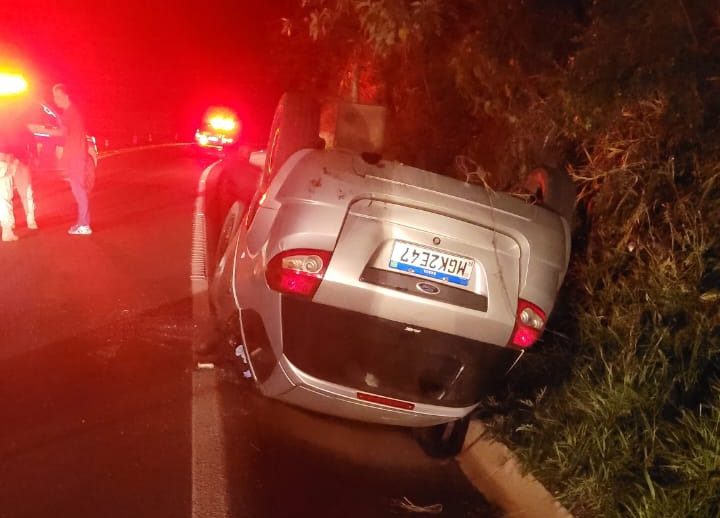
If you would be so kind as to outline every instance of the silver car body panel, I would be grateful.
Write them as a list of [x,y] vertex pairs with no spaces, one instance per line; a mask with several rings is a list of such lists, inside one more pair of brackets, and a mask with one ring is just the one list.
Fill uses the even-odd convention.
[[[476,405],[448,406],[415,402],[411,411],[357,399],[359,387],[340,385],[307,373],[289,359],[284,346],[282,294],[270,290],[265,279],[266,263],[279,252],[299,248],[333,251],[331,261],[312,302],[329,310],[405,324],[408,333],[437,333],[482,342],[505,350],[514,328],[518,298],[533,302],[549,315],[567,269],[570,247],[569,225],[557,214],[513,197],[395,162],[367,163],[355,152],[303,150],[290,157],[273,178],[255,214],[238,229],[233,245],[227,249],[211,287],[211,296],[222,319],[237,310],[258,313],[276,361],[271,373],[260,377],[255,367],[253,372],[262,393],[309,409],[349,418],[411,426],[425,426],[455,419],[469,413]],[[401,291],[363,278],[368,271],[378,276],[397,274],[389,265],[393,246],[398,241],[472,260],[472,274],[465,287],[405,271],[402,275],[416,278],[420,285],[424,280],[440,293],[450,291],[462,300],[481,301],[487,305],[458,304],[409,291]]]

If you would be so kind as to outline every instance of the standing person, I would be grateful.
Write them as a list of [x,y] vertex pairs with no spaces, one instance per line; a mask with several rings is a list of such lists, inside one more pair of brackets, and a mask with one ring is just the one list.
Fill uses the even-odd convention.
[[68,233],[72,235],[89,235],[93,233],[90,224],[90,220],[87,183],[87,172],[86,163],[88,156],[85,124],[81,114],[73,102],[65,85],[56,83],[52,91],[55,104],[63,110],[62,125],[62,131],[64,138],[63,160],[68,174],[68,178],[74,198],[77,204],[78,215],[76,224],[69,229]]
[[32,135],[25,122],[27,118],[27,113],[23,110],[22,114],[16,119],[14,124],[11,129],[12,148],[10,152],[14,155],[16,159],[13,182],[21,201],[26,217],[26,224],[29,229],[34,230],[38,228],[35,216],[35,208],[34,195],[31,178],[31,166],[33,154],[31,150],[35,145]]
[[16,156],[17,159],[15,164],[14,179],[14,186],[19,195],[26,217],[26,224],[28,229],[37,231],[38,227],[35,216],[35,209],[34,194],[32,186],[30,163],[30,156],[20,157]]
[[30,172],[31,155],[30,148],[33,143],[30,133],[19,117],[10,116],[4,118],[0,134],[0,223],[3,241],[13,241],[18,239],[14,232],[15,221],[12,204],[13,192],[16,188],[20,197],[26,217],[26,223],[29,229],[38,229],[35,217],[35,207]]
[[6,242],[18,240],[18,236],[13,232],[14,223],[13,206],[12,208],[13,188],[14,156],[4,151],[4,144],[0,140],[0,226],[2,230],[1,239]]

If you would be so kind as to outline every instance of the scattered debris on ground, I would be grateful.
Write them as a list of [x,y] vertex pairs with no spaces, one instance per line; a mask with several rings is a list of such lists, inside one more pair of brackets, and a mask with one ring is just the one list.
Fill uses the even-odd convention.
[[395,505],[404,510],[410,512],[424,514],[438,514],[442,513],[443,509],[443,505],[439,503],[427,506],[420,506],[413,503],[406,497],[403,497],[403,499],[398,501],[394,501]]

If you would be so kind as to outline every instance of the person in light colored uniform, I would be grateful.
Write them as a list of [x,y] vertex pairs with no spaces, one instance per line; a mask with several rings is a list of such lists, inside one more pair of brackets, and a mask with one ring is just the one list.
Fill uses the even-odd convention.
[[31,160],[30,147],[32,139],[28,130],[18,119],[3,120],[2,134],[0,134],[0,225],[2,229],[2,241],[15,241],[19,237],[14,233],[15,221],[12,201],[15,189],[18,193],[25,213],[27,227],[34,230],[38,228],[36,223],[34,198],[31,180],[30,165]]

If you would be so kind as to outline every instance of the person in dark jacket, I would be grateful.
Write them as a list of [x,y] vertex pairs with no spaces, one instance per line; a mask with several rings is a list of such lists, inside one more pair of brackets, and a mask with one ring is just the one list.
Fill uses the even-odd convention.
[[88,158],[85,124],[81,113],[73,102],[65,85],[57,83],[53,88],[53,98],[56,105],[63,110],[62,122],[62,131],[64,138],[63,160],[68,174],[68,178],[78,211],[77,223],[69,229],[68,233],[74,235],[92,235],[92,230],[90,226],[90,218],[87,185],[87,171],[86,162]]

